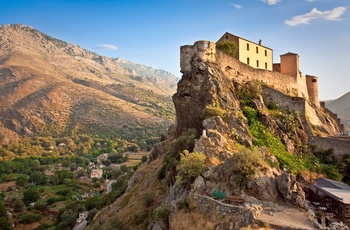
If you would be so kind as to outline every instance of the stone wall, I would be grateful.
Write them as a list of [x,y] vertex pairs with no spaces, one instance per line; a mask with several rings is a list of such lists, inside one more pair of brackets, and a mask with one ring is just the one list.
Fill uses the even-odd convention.
[[197,61],[206,62],[215,62],[216,60],[216,45],[214,42],[206,41],[197,41],[193,45],[189,45],[181,46],[180,49],[180,64],[181,72],[183,73],[192,71],[191,70],[191,64],[193,59],[196,59]]
[[344,126],[345,125],[341,124],[341,120],[342,119],[338,118],[337,114],[334,113],[327,108],[326,109],[325,102],[320,102],[320,104],[321,108],[322,108],[327,111],[327,112],[337,123],[339,127],[343,130],[344,130]]
[[321,137],[317,137],[315,136],[310,138],[309,143],[309,144],[317,146],[320,148],[325,150],[329,149],[333,149],[334,151],[334,155],[337,159],[342,160],[342,157],[346,154],[350,154],[350,140],[349,136],[348,138],[342,137],[344,138],[339,137],[329,138]]
[[272,87],[285,94],[298,97],[304,97],[308,100],[308,94],[306,86],[306,80],[304,77],[301,79],[297,79],[293,77],[279,73],[280,72],[266,70],[256,69],[249,66],[243,63],[236,59],[231,57],[219,50],[217,50],[216,53],[217,59],[217,63],[221,69],[228,78],[234,78],[238,82],[244,83],[249,81],[256,80],[260,81],[267,85]]

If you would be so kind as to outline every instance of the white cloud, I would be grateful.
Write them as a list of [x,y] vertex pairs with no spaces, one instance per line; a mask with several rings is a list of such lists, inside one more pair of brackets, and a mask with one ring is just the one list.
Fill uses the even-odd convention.
[[274,5],[281,1],[282,0],[260,0],[263,2],[268,4],[269,5]]
[[310,12],[303,15],[299,15],[295,16],[290,20],[285,21],[285,25],[286,24],[290,26],[296,26],[302,24],[309,24],[309,22],[316,19],[335,20],[340,20],[340,16],[344,14],[347,8],[343,7],[337,7],[329,11],[320,11],[315,8],[313,8]]
[[119,48],[113,45],[107,44],[98,44],[100,45],[96,45],[94,48],[94,49],[107,50],[116,50]]
[[235,4],[232,3],[231,5],[237,9],[241,9],[243,7],[241,5]]

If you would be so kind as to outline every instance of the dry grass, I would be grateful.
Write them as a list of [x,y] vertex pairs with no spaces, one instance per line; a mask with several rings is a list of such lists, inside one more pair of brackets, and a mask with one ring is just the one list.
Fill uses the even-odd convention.
[[[143,230],[147,224],[151,217],[153,210],[162,204],[166,190],[165,185],[160,183],[157,178],[157,174],[162,165],[162,159],[158,159],[149,163],[142,164],[135,173],[133,176],[139,178],[135,186],[116,201],[112,205],[107,207],[99,212],[87,229],[116,229],[116,223],[121,224],[130,229],[137,230]],[[152,201],[145,199],[152,196]]]
[[0,186],[0,191],[2,192],[7,191],[8,188],[12,188],[15,189],[16,187],[15,181],[12,181],[10,182],[1,183]]
[[135,153],[129,152],[124,153],[128,155],[128,161],[123,164],[129,167],[130,166],[132,167],[140,163],[142,158],[144,155],[149,156],[150,152],[142,151],[140,151]]
[[203,215],[197,212],[179,212],[175,214],[175,216],[171,219],[170,228],[173,230],[184,230],[182,229],[191,230],[197,230],[199,229],[204,230],[211,230],[215,227],[214,223],[209,222],[207,218]]

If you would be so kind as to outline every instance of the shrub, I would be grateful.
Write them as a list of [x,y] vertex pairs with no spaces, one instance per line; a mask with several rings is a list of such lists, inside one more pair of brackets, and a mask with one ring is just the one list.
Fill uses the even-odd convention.
[[23,192],[23,201],[27,207],[30,203],[35,202],[40,198],[40,194],[34,189],[28,189]]
[[227,118],[226,117],[226,111],[218,107],[209,106],[209,105],[205,107],[202,112],[202,116],[205,118],[213,117],[214,116],[218,116],[222,118],[223,119]]
[[171,208],[169,204],[162,204],[162,205],[156,208],[152,213],[152,217],[153,221],[164,221],[169,227],[169,223],[170,209]]
[[176,182],[180,184],[184,182],[190,182],[190,180],[195,178],[205,171],[206,167],[205,163],[206,159],[206,154],[197,152],[189,153],[189,151],[185,150],[180,155],[180,161],[178,165],[177,164],[177,169],[179,173],[178,177]]
[[144,196],[143,201],[144,207],[146,207],[146,208],[152,205],[155,200],[155,198],[154,194],[150,194],[148,193]]
[[252,105],[251,101],[253,100],[251,99],[257,99],[262,93],[261,83],[259,81],[255,80],[253,80],[241,86],[237,89],[236,90],[237,95],[239,99],[239,101],[243,106],[246,105]]
[[241,148],[238,152],[233,155],[229,160],[229,166],[230,164],[229,172],[234,175],[235,182],[240,186],[242,187],[246,185],[247,180],[254,177],[260,170],[266,168],[267,164],[264,160],[260,152],[251,150],[246,148]]
[[166,177],[167,176],[167,172],[169,172],[168,177],[171,183],[175,182],[174,177],[176,173],[176,166],[178,163],[180,159],[180,153],[185,150],[187,150],[192,151],[194,147],[194,142],[197,134],[195,129],[189,129],[188,131],[184,133],[169,145],[166,154],[163,161],[163,165],[158,173],[158,179],[162,179]]
[[25,224],[29,224],[39,221],[41,219],[41,215],[31,213],[27,212],[22,212],[22,214],[21,212],[19,216],[20,222],[21,223]]
[[237,48],[237,44],[234,42],[230,41],[226,41],[224,42],[219,42],[216,44],[216,48],[220,50],[221,50],[227,54],[232,57],[235,57]]

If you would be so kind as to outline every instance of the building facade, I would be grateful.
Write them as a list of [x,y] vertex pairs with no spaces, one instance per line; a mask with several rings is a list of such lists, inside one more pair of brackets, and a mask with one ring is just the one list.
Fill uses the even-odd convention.
[[261,40],[257,43],[248,40],[226,32],[218,41],[219,42],[231,41],[236,43],[237,47],[236,53],[236,57],[239,61],[248,65],[254,68],[268,70],[273,71],[273,50],[267,47],[263,46]]

